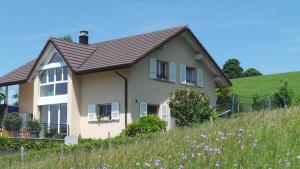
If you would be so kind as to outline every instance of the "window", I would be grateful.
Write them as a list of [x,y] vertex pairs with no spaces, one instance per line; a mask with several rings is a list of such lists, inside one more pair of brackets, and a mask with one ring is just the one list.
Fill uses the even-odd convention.
[[196,85],[196,69],[194,68],[186,67],[186,83],[189,85]]
[[157,66],[156,64],[157,68],[156,66],[157,72],[157,78],[161,80],[167,80],[168,78],[168,63],[166,62],[161,61],[157,61]]
[[147,115],[158,115],[159,106],[158,105],[154,105],[148,104],[147,107]]
[[62,58],[60,57],[58,53],[55,53],[51,59],[49,63],[56,63],[63,62]]
[[67,133],[67,125],[66,127],[67,121],[67,104],[65,103],[61,104],[47,105],[40,106],[40,121],[43,123],[48,124],[46,125],[48,129],[49,130],[55,130],[59,133]]
[[40,96],[43,97],[60,95],[64,95],[67,94],[67,86],[68,74],[68,70],[66,66],[62,67],[60,67],[52,69],[43,70],[41,73],[41,89]]
[[98,105],[98,111],[97,115],[99,119],[100,117],[100,120],[111,120],[112,107],[111,104],[105,104],[101,105]]

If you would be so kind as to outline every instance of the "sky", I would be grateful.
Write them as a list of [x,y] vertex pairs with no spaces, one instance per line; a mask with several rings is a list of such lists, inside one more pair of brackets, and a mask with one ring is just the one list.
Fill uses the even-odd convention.
[[70,34],[78,42],[78,32],[82,29],[88,29],[91,43],[116,38],[182,25],[188,25],[209,52],[221,67],[228,58],[238,58],[244,69],[252,67],[256,68],[265,74],[270,74],[300,70],[300,24],[299,20],[300,12],[300,1],[254,0],[249,1],[235,0],[211,0],[207,1],[197,0],[193,1],[189,0],[159,0],[145,0],[95,1],[58,0],[44,1],[33,0],[19,1],[12,0],[1,2],[0,19],[0,76],[37,57],[49,37],[57,37]]

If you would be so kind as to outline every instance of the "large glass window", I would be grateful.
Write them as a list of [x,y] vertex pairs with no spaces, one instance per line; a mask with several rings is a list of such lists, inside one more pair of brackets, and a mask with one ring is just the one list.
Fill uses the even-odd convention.
[[64,104],[60,104],[48,105],[40,106],[40,120],[43,124],[44,122],[50,131],[51,129],[53,133],[55,129],[55,132],[62,133],[66,133],[67,131],[67,105],[65,102]]
[[41,89],[40,96],[43,97],[68,94],[67,93],[67,87],[68,73],[68,69],[65,65],[64,67],[61,67],[53,69],[43,70],[41,73]]
[[98,105],[98,118],[100,118],[106,120],[111,120],[111,104],[104,104],[102,105]]
[[158,59],[157,64],[157,68],[156,66],[157,72],[157,78],[161,80],[167,80],[168,78],[168,64],[167,62],[159,61]]

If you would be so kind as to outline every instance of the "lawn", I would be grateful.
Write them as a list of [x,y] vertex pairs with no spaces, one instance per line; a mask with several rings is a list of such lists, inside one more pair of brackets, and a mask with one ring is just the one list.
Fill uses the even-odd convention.
[[63,157],[58,153],[34,156],[22,162],[20,160],[6,161],[0,161],[0,168],[25,168],[29,169],[42,168],[64,169],[75,168],[73,169],[84,168],[142,168],[161,169],[166,168],[170,169],[218,168],[243,168],[247,169],[260,168],[300,168],[300,107],[294,107],[287,110],[285,109],[275,110],[271,112],[259,112],[239,114],[232,118],[206,122],[200,125],[189,128],[174,128],[166,133],[155,134],[146,139],[140,139],[133,143],[124,145],[113,145],[111,149],[101,146],[83,150],[79,149],[69,153],[65,153]]
[[273,94],[280,85],[280,81],[283,80],[287,80],[290,86],[295,90],[297,98],[300,98],[300,72],[289,72],[291,73],[286,73],[269,75],[253,77],[235,79],[231,80],[233,84],[232,89],[232,91],[238,95],[243,96],[250,97],[256,94],[260,95],[261,96],[269,94]]

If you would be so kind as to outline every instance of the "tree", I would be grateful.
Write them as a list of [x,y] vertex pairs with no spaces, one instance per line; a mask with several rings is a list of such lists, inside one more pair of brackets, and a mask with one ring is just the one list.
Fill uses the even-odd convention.
[[19,94],[17,93],[11,96],[13,97],[11,98],[15,99],[15,103],[14,101],[13,105],[19,105]]
[[62,36],[58,38],[60,39],[67,42],[73,42],[72,36],[70,35],[64,35],[66,36]]
[[290,88],[287,81],[281,81],[281,85],[278,89],[276,93],[274,95],[274,104],[279,107],[283,108],[284,107],[291,106],[294,100],[295,93],[294,89]]
[[243,76],[243,69],[240,65],[240,64],[239,60],[232,58],[234,59],[231,59],[227,60],[223,66],[223,69],[222,70],[226,76],[230,79],[232,79],[239,78]]
[[261,76],[263,75],[261,72],[254,68],[250,68],[248,69],[244,72],[244,77]]

